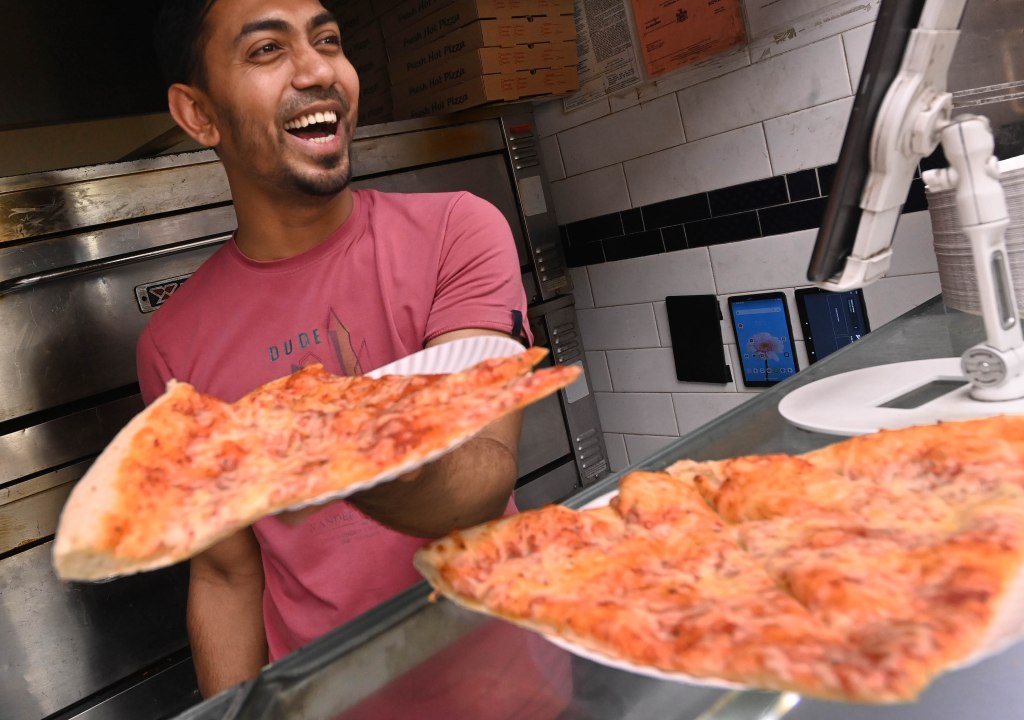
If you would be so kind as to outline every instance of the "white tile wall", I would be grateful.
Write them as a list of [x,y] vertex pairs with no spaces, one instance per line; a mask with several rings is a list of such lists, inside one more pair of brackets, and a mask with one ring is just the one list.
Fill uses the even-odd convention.
[[690,432],[704,425],[724,413],[742,404],[755,396],[755,394],[743,392],[725,392],[721,393],[690,393],[672,395],[676,413],[678,426],[681,434]]
[[636,349],[607,351],[607,359],[612,385],[616,392],[678,392],[711,393],[735,390],[735,383],[719,384],[712,384],[681,382],[677,380],[674,357],[672,348],[638,348]]
[[623,434],[613,433],[604,433],[604,437],[609,464],[609,466],[612,472],[618,472],[628,467],[629,463],[625,441]]
[[535,107],[535,121],[538,132],[541,137],[548,136],[608,114],[610,112],[608,101],[603,100],[587,104],[568,113],[564,112],[562,99],[557,99],[549,102],[540,104]]
[[595,399],[604,432],[674,436],[679,436],[672,398],[670,394],[650,393],[646,394],[613,392],[615,393],[595,393]]
[[677,437],[663,436],[639,435],[626,434],[624,437],[626,449],[630,464],[634,464],[639,463],[678,439]]
[[621,165],[614,165],[609,167],[555,181],[550,184],[557,220],[560,225],[630,208],[631,204],[625,176]]
[[601,351],[587,351],[585,354],[593,392],[613,392],[613,386],[607,360],[606,353]]
[[837,162],[853,101],[850,97],[766,121],[764,125],[773,174],[781,175]]
[[649,302],[635,305],[604,307],[589,309],[577,309],[577,315],[581,333],[585,339],[585,347],[589,350],[607,350],[627,348],[652,348],[660,346],[660,340],[653,308]]
[[[702,192],[832,163],[837,159],[852,93],[860,78],[879,0],[833,0],[819,22],[810,16],[798,20],[782,41],[768,33],[748,46],[567,114],[560,100],[537,106],[536,119],[558,221],[563,224]],[[804,272],[817,231],[807,231],[571,269],[571,273],[590,375],[613,471],[639,462],[680,435],[694,429],[762,392],[742,385],[734,336],[727,313],[727,296],[780,289],[787,293],[798,361],[807,368],[806,350],[793,299],[793,288],[808,285]],[[722,386],[677,382],[664,299],[666,295],[714,294],[723,308],[723,341],[736,381]],[[874,329],[940,292],[927,212],[903,216],[895,238],[893,263],[887,277],[865,289],[870,324]]]
[[569,268],[570,277],[573,287],[573,294],[576,308],[590,308],[594,307],[594,302],[591,289],[588,271],[586,267]]
[[564,179],[566,175],[561,159],[561,155],[558,143],[558,138],[556,134],[540,139],[540,148],[544,164],[544,170],[549,181]]
[[796,261],[797,257],[809,259],[816,235],[816,230],[807,230],[789,234],[772,236],[710,247],[711,261],[715,277],[717,289],[720,294],[731,294],[807,285],[806,275],[807,263]]
[[870,326],[874,329],[890,321],[940,293],[941,287],[937,272],[928,274],[883,278],[864,289],[865,300]]
[[686,134],[692,140],[712,135],[842,98],[852,93],[841,38],[836,36],[678,92]]
[[644,302],[664,301],[665,297],[670,295],[715,293],[715,286],[708,249],[698,248],[590,266],[588,269],[595,305],[602,307]]
[[855,89],[858,87],[865,59],[875,25],[874,22],[846,32],[842,35],[848,68],[850,73],[851,87]]
[[757,124],[691,142],[625,162],[624,167],[633,206],[641,206],[705,191],[770,177],[772,172],[762,124]]
[[671,95],[647,103],[635,105],[618,112],[568,130],[558,135],[563,164],[568,175],[578,174],[682,144],[685,140],[678,104]]
[[902,214],[893,239],[893,252],[891,265],[886,275],[892,277],[937,272],[938,268],[933,248],[933,239],[930,215],[928,211]]

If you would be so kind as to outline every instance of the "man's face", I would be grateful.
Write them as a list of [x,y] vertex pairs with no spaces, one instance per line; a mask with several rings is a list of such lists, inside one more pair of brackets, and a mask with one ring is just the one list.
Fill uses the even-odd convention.
[[350,179],[349,147],[355,127],[359,88],[357,74],[342,52],[339,26],[317,0],[216,0],[206,20],[208,38],[203,57],[209,78],[207,91],[220,137],[218,152],[229,173],[273,190],[317,196],[334,195],[346,187]]

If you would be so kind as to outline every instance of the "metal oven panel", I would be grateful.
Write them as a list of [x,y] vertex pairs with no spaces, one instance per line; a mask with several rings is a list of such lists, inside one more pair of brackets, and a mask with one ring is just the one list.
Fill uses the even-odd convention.
[[[52,537],[64,499],[98,453],[141,406],[136,384],[134,345],[151,314],[230,234],[236,225],[225,178],[214,152],[204,152],[0,180],[0,358],[0,645],[5,671],[0,676],[4,720],[33,720],[59,712],[61,717],[154,718],[161,703],[169,713],[181,708],[175,702],[155,703],[144,698],[177,698],[184,705],[196,699],[185,630],[186,567],[182,566],[99,584],[63,584],[54,577],[50,561]],[[583,362],[582,349],[571,357],[565,324],[575,322],[567,275],[528,108],[513,108],[360,129],[353,144],[353,172],[358,186],[400,191],[468,190],[494,203],[507,218],[516,240],[528,298],[554,302],[529,309],[539,343],[550,345],[554,362]],[[520,455],[521,483],[515,495],[523,508],[561,500],[592,478],[604,457],[592,399],[584,383],[526,410]]]
[[51,572],[49,558],[53,544],[48,542],[3,560],[0,581],[0,645],[3,649],[4,672],[0,674],[0,695],[3,699],[3,717],[8,720],[38,720],[128,677],[184,647],[184,609],[187,569],[181,566],[101,584],[60,583]]

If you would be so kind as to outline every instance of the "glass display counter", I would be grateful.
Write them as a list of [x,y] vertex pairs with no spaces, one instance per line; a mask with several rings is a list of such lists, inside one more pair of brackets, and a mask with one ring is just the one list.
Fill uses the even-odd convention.
[[[568,720],[606,719],[791,720],[959,720],[967,717],[1000,720],[1024,717],[1024,643],[979,664],[944,675],[914,704],[890,706],[855,706],[804,699],[794,694],[742,691],[679,684],[616,670],[571,655],[526,630],[461,609],[448,601],[430,602],[430,588],[424,582],[265,669],[258,678],[220,694],[179,716],[180,720],[290,718],[316,719],[409,718]],[[706,460],[746,454],[779,452],[800,453],[835,442],[840,438],[804,431],[786,422],[777,412],[778,401],[789,392],[816,379],[871,365],[909,360],[956,356],[984,337],[980,318],[944,309],[938,297],[684,437],[631,469],[661,469],[681,458]],[[621,473],[602,480],[566,502],[576,508],[615,489]]]

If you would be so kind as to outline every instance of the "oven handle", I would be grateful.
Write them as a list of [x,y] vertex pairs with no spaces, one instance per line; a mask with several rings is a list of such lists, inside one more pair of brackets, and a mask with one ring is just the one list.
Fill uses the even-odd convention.
[[0,282],[0,298],[12,293],[44,283],[78,276],[179,253],[220,244],[231,238],[232,234],[228,233],[208,238],[193,240],[144,251],[123,254],[70,266],[62,267],[13,278]]

